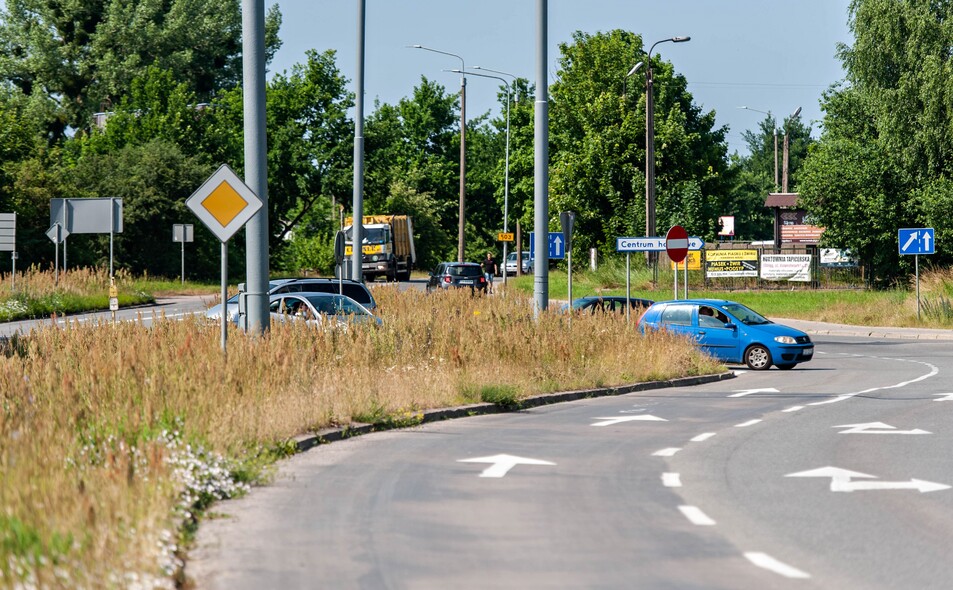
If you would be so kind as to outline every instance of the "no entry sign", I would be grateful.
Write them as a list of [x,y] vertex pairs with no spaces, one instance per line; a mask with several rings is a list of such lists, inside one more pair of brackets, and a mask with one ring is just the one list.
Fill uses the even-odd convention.
[[688,235],[685,229],[681,226],[675,224],[668,232],[666,236],[666,251],[669,257],[673,262],[678,263],[682,262],[687,255],[689,244]]

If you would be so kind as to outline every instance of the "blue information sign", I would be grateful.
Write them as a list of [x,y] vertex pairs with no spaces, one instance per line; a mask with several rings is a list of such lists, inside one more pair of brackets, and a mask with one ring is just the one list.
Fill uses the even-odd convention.
[[898,236],[899,254],[906,255],[935,254],[934,228],[905,228],[898,230]]
[[[565,241],[562,232],[548,232],[548,259],[565,259]],[[530,232],[530,248],[531,256],[535,255],[535,232]]]

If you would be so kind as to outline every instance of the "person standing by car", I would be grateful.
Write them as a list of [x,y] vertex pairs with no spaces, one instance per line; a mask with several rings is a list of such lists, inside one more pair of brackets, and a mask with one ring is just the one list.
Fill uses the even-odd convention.
[[483,270],[487,283],[488,294],[493,294],[493,279],[497,270],[497,266],[491,252],[487,252],[486,258],[482,264]]

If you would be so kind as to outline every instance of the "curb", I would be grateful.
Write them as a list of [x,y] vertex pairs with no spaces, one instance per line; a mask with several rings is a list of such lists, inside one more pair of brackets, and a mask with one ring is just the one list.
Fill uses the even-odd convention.
[[[479,403],[456,407],[427,410],[416,414],[412,426],[428,423],[474,416],[514,412],[546,405],[594,398],[623,395],[643,391],[675,387],[682,387],[717,382],[734,378],[736,373],[729,371],[724,373],[708,375],[678,378],[669,380],[644,382],[614,387],[571,391],[537,395],[521,400],[518,407],[503,406],[495,403]],[[312,433],[300,435],[293,438],[299,453],[321,445],[375,432],[398,429],[408,425],[353,423],[345,426],[322,429]]]

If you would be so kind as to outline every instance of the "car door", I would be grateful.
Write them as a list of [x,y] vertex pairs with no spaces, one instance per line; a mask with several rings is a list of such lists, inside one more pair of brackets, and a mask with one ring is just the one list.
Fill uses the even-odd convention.
[[697,340],[702,349],[717,359],[728,362],[737,362],[739,358],[739,336],[737,327],[727,321],[727,316],[715,307],[700,304],[694,306],[694,321]]
[[673,303],[665,306],[660,315],[659,320],[660,327],[670,332],[690,336],[697,339],[697,328],[693,322],[693,316],[695,312],[695,305],[686,303]]

